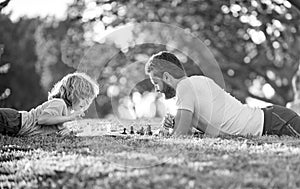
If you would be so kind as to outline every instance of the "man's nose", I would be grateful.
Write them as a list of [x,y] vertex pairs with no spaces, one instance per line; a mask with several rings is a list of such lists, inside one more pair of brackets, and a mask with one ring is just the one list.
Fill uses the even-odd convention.
[[156,92],[160,92],[159,87],[157,86],[155,86],[155,90]]

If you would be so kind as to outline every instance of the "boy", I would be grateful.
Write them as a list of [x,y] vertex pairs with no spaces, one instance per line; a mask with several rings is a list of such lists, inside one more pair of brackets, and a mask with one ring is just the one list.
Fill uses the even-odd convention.
[[28,136],[48,134],[58,132],[63,135],[69,133],[68,129],[63,126],[63,123],[77,119],[83,116],[85,111],[90,105],[93,99],[98,95],[99,91],[97,83],[87,75],[83,73],[73,73],[67,75],[54,86],[48,96],[48,101],[45,102],[37,107],[32,109],[29,112],[25,111],[19,111],[8,108],[0,108],[0,134],[12,136]]

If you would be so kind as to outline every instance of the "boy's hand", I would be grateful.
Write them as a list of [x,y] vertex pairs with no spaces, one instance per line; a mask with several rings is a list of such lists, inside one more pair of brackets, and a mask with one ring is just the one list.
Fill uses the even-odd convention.
[[175,125],[175,117],[170,114],[167,114],[164,118],[162,124],[162,126],[166,129],[172,128],[173,129]]
[[61,136],[70,135],[72,131],[67,128],[65,128],[63,129],[59,131],[58,130],[58,134],[63,135]]
[[70,114],[72,115],[69,116],[71,121],[72,120],[82,119],[82,117],[86,114],[82,111],[76,111]]

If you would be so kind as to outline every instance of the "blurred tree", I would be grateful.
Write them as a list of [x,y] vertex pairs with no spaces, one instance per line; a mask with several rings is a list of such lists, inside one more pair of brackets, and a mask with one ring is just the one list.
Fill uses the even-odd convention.
[[14,23],[10,20],[9,15],[0,15],[0,44],[5,45],[5,51],[1,58],[2,63],[8,63],[10,64],[5,64],[7,69],[9,66],[9,72],[1,76],[0,85],[0,94],[5,90],[7,94],[12,93],[1,103],[1,107],[10,107],[22,110],[23,109],[27,110],[41,103],[46,97],[40,85],[40,76],[36,72],[35,64],[37,60],[35,49],[35,44],[34,33],[38,25],[41,23],[39,19],[21,19]]
[[[10,65],[8,62],[7,64],[3,65],[0,64],[0,70],[0,74],[6,74],[8,72]],[[0,93],[0,101],[2,101],[6,99],[10,94],[10,89],[6,88],[3,93]],[[0,3],[0,14],[2,10],[2,9],[7,6],[10,1],[11,0],[6,0]],[[1,57],[4,51],[4,45],[2,44],[0,44],[0,62],[1,64]]]
[[7,6],[10,1],[11,0],[4,0],[4,1],[0,3],[0,12],[1,12],[3,8]]
[[[294,72],[298,66],[300,57],[299,14],[293,5],[299,5],[298,1],[276,0],[264,0],[260,1],[254,0],[245,1],[241,0],[223,0],[217,1],[201,0],[197,1],[189,0],[185,1],[179,0],[154,1],[150,0],[143,1],[133,0],[111,1],[89,0],[91,1],[76,0],[68,7],[66,20],[48,22],[40,26],[36,33],[38,61],[38,68],[42,76],[42,83],[46,90],[66,73],[75,69],[87,72],[99,80],[102,89],[101,94],[97,100],[97,110],[104,116],[111,107],[111,94],[116,94],[116,85],[122,94],[133,86],[125,77],[140,78],[146,77],[142,74],[133,76],[133,72],[123,71],[132,68],[142,71],[143,64],[152,54],[162,50],[168,50],[177,54],[183,63],[188,75],[203,74],[214,77],[214,71],[208,71],[203,67],[198,68],[199,61],[203,63],[205,59],[192,59],[191,55],[195,49],[187,47],[196,47],[195,42],[192,37],[186,37],[171,28],[163,29],[159,27],[135,27],[131,30],[112,33],[105,37],[105,30],[112,30],[131,23],[159,22],[177,26],[186,32],[187,36],[196,36],[210,49],[220,66],[226,85],[226,90],[244,102],[247,97],[253,97],[264,101],[283,105],[293,98],[290,82]],[[154,40],[167,42],[164,46],[146,44]],[[148,88],[149,82],[145,81],[136,90],[144,90]],[[207,53],[204,47],[196,50],[205,57]],[[121,40],[123,45],[117,44]]]
[[[11,64],[7,63],[3,65],[0,65],[0,74],[7,74],[10,67],[10,65]],[[7,88],[3,91],[5,92],[0,93],[0,101],[2,101],[6,99],[10,94],[10,90],[11,89]],[[1,57],[4,51],[4,45],[2,44],[0,44],[0,64],[1,62]]]
[[296,0],[288,0],[290,3],[298,9],[299,12],[300,10],[300,1]]
[[[78,21],[84,24],[99,24],[100,21],[104,28],[117,27],[129,23],[141,23],[147,21],[156,21],[176,25],[190,32],[206,43],[213,53],[220,65],[224,78],[226,82],[227,90],[244,102],[246,97],[252,97],[266,101],[283,105],[287,102],[292,99],[292,94],[290,84],[291,77],[298,67],[299,61],[300,40],[299,33],[299,14],[289,1],[285,0],[269,0],[259,1],[253,0],[249,1],[235,0],[210,1],[206,0],[195,1],[191,0],[185,1],[178,0],[156,1],[152,1],[148,0],[143,2],[135,0],[111,1],[99,1],[95,0],[87,2],[87,8],[78,9]],[[93,8],[98,11],[94,14],[86,14]],[[258,86],[260,90],[253,90],[254,85]],[[296,5],[299,4],[295,1],[291,1]],[[272,90],[274,94],[268,95]]]

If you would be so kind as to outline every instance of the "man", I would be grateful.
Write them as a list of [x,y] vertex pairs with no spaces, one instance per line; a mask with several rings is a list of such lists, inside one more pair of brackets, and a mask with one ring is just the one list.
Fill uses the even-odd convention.
[[[261,109],[259,108],[253,108],[243,104],[221,88],[210,78],[203,76],[197,76],[187,77],[182,65],[175,55],[164,51],[152,56],[148,61],[145,67],[145,72],[150,78],[157,91],[167,94],[176,94],[171,91],[176,91],[177,104],[178,108],[175,118],[175,124],[172,126],[172,122],[167,117],[164,126],[171,125],[174,131],[170,134],[174,136],[191,135],[192,127],[214,136],[225,135],[248,135],[259,136],[267,134],[287,135],[300,137],[300,118],[296,113],[289,109],[276,105]],[[168,95],[169,98],[175,95]]]

